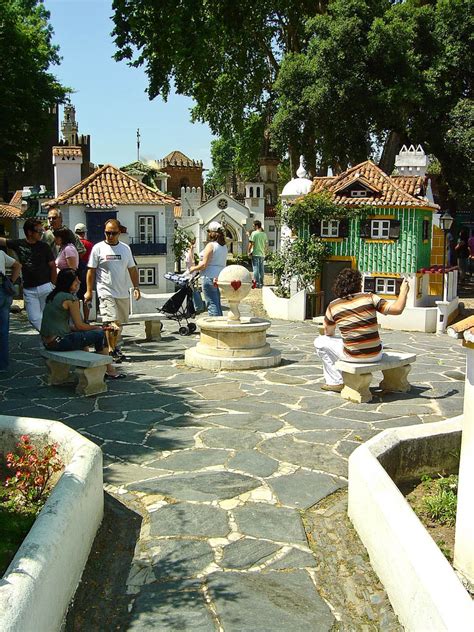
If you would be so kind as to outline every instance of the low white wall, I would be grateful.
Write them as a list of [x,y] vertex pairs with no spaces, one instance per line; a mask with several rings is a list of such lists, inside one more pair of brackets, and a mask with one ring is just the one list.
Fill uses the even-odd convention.
[[435,306],[433,307],[406,307],[404,311],[401,315],[396,316],[377,313],[377,318],[379,323],[382,328],[393,330],[410,331],[416,331],[428,333],[436,333],[438,308]]
[[65,470],[53,490],[29,533],[0,582],[0,632],[55,632],[59,630],[70,601],[74,595],[103,515],[103,491],[102,454],[100,448],[60,422],[38,419],[8,416],[0,416],[0,451],[5,452],[13,449],[21,435],[27,434],[37,446],[57,442],[59,455],[65,464]]
[[[474,620],[474,604],[450,565],[409,505],[378,459],[392,459],[391,467],[401,475],[412,468],[424,468],[420,452],[432,458],[433,450],[428,440],[435,440],[437,451],[442,452],[443,440],[459,436],[462,424],[462,416],[450,420],[430,424],[386,430],[356,449],[349,459],[349,502],[348,513],[369,555],[372,566],[382,582],[396,613],[405,629],[410,632],[469,632],[473,630]],[[397,459],[394,455],[399,443],[405,443],[403,456]],[[416,445],[421,440],[422,444]]]
[[294,321],[304,321],[306,314],[306,290],[301,290],[289,298],[282,298],[275,295],[272,287],[264,286],[262,289],[262,300],[264,308],[270,318]]

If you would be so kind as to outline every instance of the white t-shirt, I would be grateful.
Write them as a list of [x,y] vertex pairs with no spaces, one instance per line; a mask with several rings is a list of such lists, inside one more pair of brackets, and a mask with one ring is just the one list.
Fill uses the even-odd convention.
[[15,263],[15,259],[5,253],[5,252],[0,250],[0,273],[4,274],[5,276],[6,272],[6,267],[10,267]]
[[220,273],[226,265],[228,251],[226,245],[221,245],[216,242],[210,242],[212,253],[207,266],[202,272],[202,275],[210,278],[214,278],[218,277]]
[[128,298],[129,294],[129,289],[132,285],[128,269],[136,266],[130,247],[126,244],[120,242],[116,245],[111,245],[103,241],[93,246],[88,263],[88,267],[96,269],[97,292],[99,297],[110,296],[116,298]]

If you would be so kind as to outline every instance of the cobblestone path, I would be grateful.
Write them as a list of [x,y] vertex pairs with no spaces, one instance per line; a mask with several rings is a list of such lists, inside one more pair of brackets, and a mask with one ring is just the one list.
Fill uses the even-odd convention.
[[[403,395],[376,395],[372,403],[355,405],[337,395],[319,391],[323,370],[312,348],[317,329],[313,323],[275,322],[270,330],[269,344],[281,350],[284,360],[279,368],[257,371],[216,373],[184,367],[183,353],[197,338],[176,336],[174,323],[166,323],[161,343],[140,342],[141,327],[126,328],[126,350],[132,361],[123,366],[130,379],[109,383],[109,392],[95,398],[77,398],[70,387],[46,387],[42,362],[37,356],[38,340],[20,316],[14,316],[11,328],[12,372],[0,379],[0,413],[60,420],[100,445],[104,454],[104,474],[107,491],[144,517],[127,581],[130,615],[126,630],[261,631],[355,629],[399,629],[380,586],[372,584],[356,595],[365,561],[357,550],[352,556],[353,566],[347,566],[344,591],[324,565],[325,554],[343,556],[348,545],[342,525],[348,456],[361,443],[385,428],[437,421],[461,413],[464,381],[464,353],[458,341],[433,335],[384,331],[385,347],[419,354],[410,375],[413,391]],[[307,509],[339,490],[334,504],[308,513]],[[319,550],[314,557],[301,519],[304,514],[310,543]],[[350,627],[353,620],[366,623]],[[347,616],[353,607],[356,619]],[[359,607],[364,598],[368,608]]]

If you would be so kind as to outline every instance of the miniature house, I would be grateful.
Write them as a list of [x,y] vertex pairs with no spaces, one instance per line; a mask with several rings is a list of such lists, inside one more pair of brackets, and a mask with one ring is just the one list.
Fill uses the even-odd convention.
[[[379,315],[379,322],[384,328],[430,332],[437,331],[440,311],[437,304],[441,298],[440,271],[430,268],[433,213],[439,210],[429,193],[422,163],[426,159],[422,148],[402,150],[401,154],[406,153],[412,168],[421,167],[414,175],[399,175],[389,176],[371,161],[361,163],[336,176],[317,177],[312,181],[311,193],[328,192],[333,202],[347,208],[347,218],[343,220],[327,219],[314,222],[308,229],[308,233],[319,237],[328,243],[331,254],[324,263],[322,273],[316,284],[316,290],[324,292],[323,309],[333,300],[332,286],[338,273],[345,267],[359,268],[363,275],[363,291],[374,292],[389,300],[397,297],[404,276],[410,281],[410,289],[406,309],[400,317]],[[443,317],[447,323],[457,311],[456,282],[457,270],[449,270],[445,275],[447,312]],[[399,172],[406,173],[402,154],[397,157]],[[363,209],[362,215],[353,213],[351,218],[351,209]]]

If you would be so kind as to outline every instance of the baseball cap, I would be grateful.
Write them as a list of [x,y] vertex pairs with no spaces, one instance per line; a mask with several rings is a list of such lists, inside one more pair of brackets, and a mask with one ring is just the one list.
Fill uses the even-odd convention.
[[207,230],[210,231],[218,231],[223,230],[223,226],[218,222],[216,221],[214,221],[210,223]]
[[86,225],[82,223],[79,223],[75,225],[74,232],[78,232],[85,233],[87,230]]

